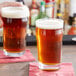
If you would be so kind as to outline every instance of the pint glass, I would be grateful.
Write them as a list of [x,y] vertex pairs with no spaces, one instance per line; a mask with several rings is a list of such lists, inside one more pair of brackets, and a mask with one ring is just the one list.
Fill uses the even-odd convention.
[[6,7],[2,8],[1,13],[4,25],[3,26],[3,44],[5,56],[6,55],[14,57],[18,57],[24,54],[25,50],[25,44],[26,30],[27,23],[29,15],[29,11],[27,6],[22,6],[24,7]]
[[61,56],[62,41],[63,31],[63,20],[57,19],[40,19],[36,21],[36,36],[37,40],[38,54],[39,68],[43,70],[56,70],[60,68]]

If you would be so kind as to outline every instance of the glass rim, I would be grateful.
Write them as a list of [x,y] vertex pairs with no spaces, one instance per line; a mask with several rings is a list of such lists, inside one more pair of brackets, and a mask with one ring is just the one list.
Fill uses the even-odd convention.
[[46,29],[54,29],[63,28],[64,21],[62,19],[50,18],[46,19],[48,18],[44,19],[40,19],[36,20],[36,27]]
[[[24,18],[29,17],[29,8],[25,5],[26,6],[17,7],[19,6],[14,7],[10,6],[11,7],[3,7],[1,10],[1,15],[2,17],[11,18]],[[27,13],[26,14],[26,12],[27,12]]]

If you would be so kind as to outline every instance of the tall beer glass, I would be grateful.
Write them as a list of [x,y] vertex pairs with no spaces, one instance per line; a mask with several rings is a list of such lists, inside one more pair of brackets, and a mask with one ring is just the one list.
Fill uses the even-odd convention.
[[24,54],[25,50],[25,44],[26,30],[27,23],[29,15],[29,10],[27,6],[22,6],[24,7],[6,7],[2,8],[1,13],[4,25],[3,26],[3,44],[5,56],[6,55],[14,57],[18,57]]
[[41,20],[37,20],[36,23],[36,35],[37,41],[38,53],[39,67],[40,69],[45,70],[56,70],[60,68],[61,56],[62,41],[63,31],[63,20],[57,19],[39,19]]

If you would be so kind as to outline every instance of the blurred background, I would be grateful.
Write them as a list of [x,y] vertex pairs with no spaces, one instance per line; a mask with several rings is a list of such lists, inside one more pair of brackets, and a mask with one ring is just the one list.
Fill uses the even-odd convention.
[[[27,28],[29,29],[27,31],[27,35],[31,36],[29,35],[35,35],[35,25],[36,27],[35,22],[37,19],[46,18],[54,18],[63,19],[64,21],[64,35],[76,35],[76,0],[0,0],[0,3],[7,1],[16,1],[21,2],[27,5],[28,5],[30,12],[30,16]],[[1,27],[0,31],[1,31],[2,31],[2,27],[1,26],[3,25],[0,25],[0,29]],[[44,1],[45,1],[45,3],[41,2]],[[0,32],[1,34],[2,32]]]

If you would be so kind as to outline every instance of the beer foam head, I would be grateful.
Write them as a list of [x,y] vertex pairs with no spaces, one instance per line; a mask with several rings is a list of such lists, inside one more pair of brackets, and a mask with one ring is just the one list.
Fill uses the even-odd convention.
[[36,21],[36,27],[43,29],[58,29],[63,28],[63,20],[59,19],[40,19]]
[[29,17],[29,10],[27,6],[22,6],[24,7],[4,7],[1,9],[1,13],[2,17],[11,18],[24,18]]

